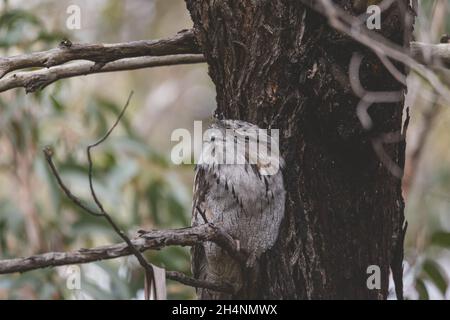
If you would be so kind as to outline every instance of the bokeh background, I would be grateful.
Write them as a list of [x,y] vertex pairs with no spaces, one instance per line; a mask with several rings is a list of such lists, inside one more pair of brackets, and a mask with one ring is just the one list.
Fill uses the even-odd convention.
[[[94,153],[95,187],[106,208],[131,236],[141,229],[185,227],[189,225],[193,174],[193,166],[174,166],[170,160],[170,151],[174,144],[169,138],[176,127],[192,131],[194,120],[209,120],[215,107],[215,92],[204,64],[184,66],[175,66],[87,76],[60,81],[37,93],[26,95],[22,88],[0,93],[0,259],[6,259],[50,251],[66,251],[120,242],[104,220],[89,216],[75,207],[62,195],[48,169],[41,151],[44,146],[51,145],[55,151],[55,160],[63,178],[75,193],[88,202],[89,198],[85,147],[103,135],[116,118],[131,91],[135,93],[125,117],[109,139]],[[407,204],[406,216],[409,222],[405,256],[405,291],[408,299],[450,299],[448,287],[450,272],[450,109],[433,96],[433,90],[413,73],[409,78],[408,106],[412,117],[408,132],[408,150],[404,194]],[[0,55],[5,56],[53,48],[64,38],[77,42],[119,42],[166,37],[193,26],[183,0],[8,0],[1,0],[0,5]],[[0,299],[143,299],[143,273],[135,259],[132,257],[81,265],[81,290],[69,290],[65,282],[70,270],[64,267],[0,276]],[[450,31],[450,0],[433,1],[422,1],[416,31],[416,38],[421,41],[436,43],[442,34]],[[145,254],[155,265],[189,274],[189,249],[172,247]],[[195,299],[194,289],[168,281],[168,298]],[[75,4],[81,8],[81,30],[66,29],[67,6]]]

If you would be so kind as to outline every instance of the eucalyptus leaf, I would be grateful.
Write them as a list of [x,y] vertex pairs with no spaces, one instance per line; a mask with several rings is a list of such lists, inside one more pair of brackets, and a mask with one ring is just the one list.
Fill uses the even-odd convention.
[[440,231],[433,233],[432,237],[431,238],[431,244],[434,245],[443,247],[448,248],[450,248],[450,232]]
[[419,295],[419,299],[422,300],[429,300],[429,294],[425,284],[423,280],[419,279],[416,279],[415,287]]
[[448,280],[445,274],[445,271],[441,268],[439,264],[432,260],[429,259],[424,262],[423,266],[423,270],[430,279],[436,286],[443,295],[445,296],[446,291],[448,286]]

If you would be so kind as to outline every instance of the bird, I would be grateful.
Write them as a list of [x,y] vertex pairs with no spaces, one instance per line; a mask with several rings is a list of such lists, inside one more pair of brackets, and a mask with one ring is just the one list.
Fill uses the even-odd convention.
[[[195,168],[192,209],[192,227],[207,223],[218,224],[233,238],[248,258],[244,267],[214,242],[207,242],[194,245],[191,250],[191,267],[194,278],[215,283],[227,283],[232,285],[235,293],[243,289],[244,272],[257,272],[258,260],[262,254],[273,247],[278,237],[280,226],[284,216],[286,194],[283,179],[284,161],[280,155],[278,140],[273,130],[262,130],[257,125],[241,120],[220,120],[216,119],[204,134],[202,152]],[[200,299],[232,299],[234,294],[217,292],[199,288],[196,293]]]

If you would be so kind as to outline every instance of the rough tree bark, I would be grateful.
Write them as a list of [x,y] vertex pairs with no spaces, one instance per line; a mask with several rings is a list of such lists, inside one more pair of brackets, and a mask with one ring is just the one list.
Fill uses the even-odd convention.
[[[307,8],[297,0],[186,0],[194,25],[195,34],[209,65],[209,72],[217,90],[217,114],[222,117],[249,121],[263,127],[279,128],[282,153],[287,163],[284,176],[287,191],[286,214],[276,245],[263,256],[257,280],[235,298],[312,299],[381,299],[387,298],[390,267],[397,279],[397,289],[401,291],[401,266],[403,255],[404,204],[401,192],[401,180],[391,174],[373,148],[372,140],[386,133],[399,133],[402,128],[403,101],[387,104],[376,104],[369,109],[375,126],[369,131],[363,130],[356,114],[356,107],[359,101],[350,88],[348,70],[351,57],[357,51],[365,56],[360,72],[361,82],[367,90],[378,91],[406,90],[389,73],[375,55],[346,36],[338,33],[328,26],[325,18]],[[411,20],[405,25],[405,15],[410,13],[407,0],[398,0],[383,14],[381,34],[395,43],[407,46],[412,32]],[[404,160],[404,142],[384,144],[384,149],[391,159],[402,168]],[[378,265],[381,269],[381,290],[369,290],[366,286],[368,265]],[[352,14],[356,14],[351,0],[333,1]]]

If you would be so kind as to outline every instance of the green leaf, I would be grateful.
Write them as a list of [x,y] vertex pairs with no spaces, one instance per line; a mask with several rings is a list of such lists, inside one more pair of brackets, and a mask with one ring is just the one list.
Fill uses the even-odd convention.
[[450,232],[440,231],[438,231],[433,234],[431,238],[431,244],[434,245],[443,247],[448,248],[450,248]]
[[17,9],[15,10],[10,10],[6,12],[0,16],[0,28],[9,31],[16,26],[21,28],[23,24],[26,23],[39,27],[43,26],[42,25],[41,21],[34,15],[24,10]]
[[160,201],[162,198],[162,190],[163,186],[161,182],[162,181],[156,180],[151,182],[147,188],[146,195],[147,193],[147,198],[146,200],[150,213],[152,216],[155,224],[159,225],[160,224],[159,213],[158,211],[160,207]]
[[50,95],[50,99],[52,103],[53,108],[58,112],[58,113],[63,111],[65,108],[60,101],[56,99],[53,95]]
[[34,37],[38,32],[38,30],[44,27],[38,17],[24,10],[9,10],[0,16],[0,47],[7,48],[17,45],[25,45],[32,43]]
[[72,228],[77,237],[84,238],[89,237],[93,237],[101,235],[106,235],[112,237],[116,236],[115,232],[104,218],[100,217],[93,216],[87,213],[83,212],[78,216],[78,220],[72,224]]
[[429,296],[428,291],[423,280],[420,279],[416,279],[415,287],[419,295],[419,299],[422,300],[429,300]]
[[448,283],[445,273],[442,269],[439,264],[432,260],[426,260],[423,265],[423,270],[444,296],[445,294],[447,289]]
[[132,160],[126,160],[116,164],[116,165],[107,176],[107,184],[115,189],[119,189],[123,187],[127,183],[131,181],[139,172],[139,166],[136,161]]
[[169,214],[174,218],[173,220],[182,224],[180,225],[185,225],[189,224],[189,219],[187,215],[186,214],[186,208],[171,194],[170,194],[167,199],[168,203],[167,202]]

